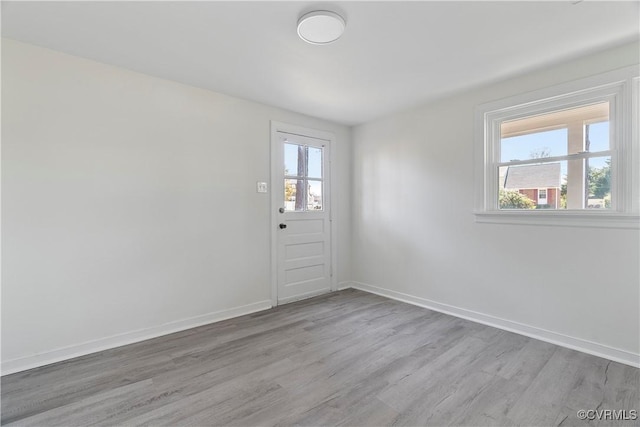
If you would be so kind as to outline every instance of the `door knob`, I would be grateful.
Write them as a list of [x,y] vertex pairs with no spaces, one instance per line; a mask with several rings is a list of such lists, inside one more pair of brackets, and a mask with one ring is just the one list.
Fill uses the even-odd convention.
[[288,228],[287,227],[287,225],[283,223],[281,223],[280,225],[279,223],[279,228],[282,229]]

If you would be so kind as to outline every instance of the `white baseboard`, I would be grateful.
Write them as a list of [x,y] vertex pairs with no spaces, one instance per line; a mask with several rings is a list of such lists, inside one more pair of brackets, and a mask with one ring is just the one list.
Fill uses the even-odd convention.
[[347,281],[342,281],[344,282],[339,282],[338,285],[337,290],[339,291],[349,289],[353,287],[354,283],[355,282]]
[[493,327],[572,349],[635,367],[640,367],[640,354],[635,353],[586,340],[532,326],[453,306],[383,288],[378,287],[359,282],[350,282],[350,287],[429,309]]
[[272,308],[271,300],[266,300],[230,309],[213,312],[152,327],[128,332],[73,345],[23,357],[2,361],[1,368],[2,376],[62,361],[100,351],[138,342],[153,338],[224,320]]
[[[578,338],[465,309],[359,282],[346,281],[338,283],[338,290],[353,288],[368,292],[490,326],[604,358],[636,367],[640,367],[640,354],[634,353]],[[1,368],[2,376],[97,352],[162,336],[192,328],[264,310],[271,308],[271,300],[266,300],[246,305],[168,323],[154,327],[142,329],[86,342],[28,356],[2,361]]]

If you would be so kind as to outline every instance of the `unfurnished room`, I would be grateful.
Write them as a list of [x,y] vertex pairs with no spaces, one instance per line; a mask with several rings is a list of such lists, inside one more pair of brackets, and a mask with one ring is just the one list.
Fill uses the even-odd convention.
[[640,1],[5,1],[1,1],[1,425],[19,426],[640,426]]

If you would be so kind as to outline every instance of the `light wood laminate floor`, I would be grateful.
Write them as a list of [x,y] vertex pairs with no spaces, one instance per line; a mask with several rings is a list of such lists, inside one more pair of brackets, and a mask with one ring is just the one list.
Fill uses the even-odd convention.
[[575,414],[581,409],[639,410],[639,369],[360,291],[345,290],[257,313],[3,377],[2,382],[2,424],[46,426],[139,425],[193,426],[314,425],[527,425],[638,425],[638,421],[580,421]]

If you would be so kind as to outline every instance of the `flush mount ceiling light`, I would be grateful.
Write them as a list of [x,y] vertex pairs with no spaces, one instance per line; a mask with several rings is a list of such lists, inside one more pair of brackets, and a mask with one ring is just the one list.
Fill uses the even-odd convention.
[[329,11],[314,11],[301,16],[298,22],[297,31],[300,38],[309,43],[314,44],[326,44],[334,42],[343,34],[346,24],[345,20],[339,14]]

